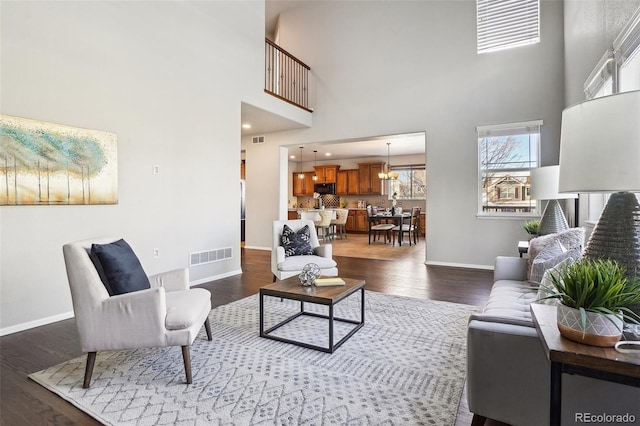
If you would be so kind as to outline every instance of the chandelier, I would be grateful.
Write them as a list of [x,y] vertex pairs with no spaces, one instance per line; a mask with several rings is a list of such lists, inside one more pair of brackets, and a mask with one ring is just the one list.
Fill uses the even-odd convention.
[[304,179],[305,177],[305,175],[303,171],[302,170],[302,152],[303,148],[304,147],[300,146],[300,150],[299,167],[299,171],[298,176],[297,174],[298,179]]
[[386,172],[380,172],[377,176],[382,180],[394,180],[398,179],[399,175],[399,174],[390,170],[390,142],[387,142],[388,154],[388,156],[386,168]]
[[317,165],[317,150],[314,150],[314,175],[312,176],[312,180],[315,181],[317,181],[318,180],[317,171],[315,166]]

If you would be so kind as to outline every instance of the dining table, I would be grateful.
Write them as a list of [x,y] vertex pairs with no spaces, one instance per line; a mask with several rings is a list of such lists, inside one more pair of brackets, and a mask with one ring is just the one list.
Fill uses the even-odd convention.
[[379,213],[369,216],[369,221],[375,222],[386,221],[387,223],[390,221],[396,226],[400,228],[400,230],[398,233],[398,243],[400,247],[402,244],[402,238],[403,234],[402,229],[402,225],[405,219],[411,219],[411,212],[404,212],[401,214]]

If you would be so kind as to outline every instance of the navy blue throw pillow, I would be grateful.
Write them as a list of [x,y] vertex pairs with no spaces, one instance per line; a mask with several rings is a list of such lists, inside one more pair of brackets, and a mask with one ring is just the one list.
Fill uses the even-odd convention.
[[301,255],[313,255],[314,252],[310,244],[310,233],[308,225],[306,225],[297,231],[294,231],[285,224],[283,228],[281,243],[285,251],[285,257]]
[[108,244],[92,244],[90,256],[110,296],[132,292],[150,288],[150,282],[137,257],[129,245],[122,239]]

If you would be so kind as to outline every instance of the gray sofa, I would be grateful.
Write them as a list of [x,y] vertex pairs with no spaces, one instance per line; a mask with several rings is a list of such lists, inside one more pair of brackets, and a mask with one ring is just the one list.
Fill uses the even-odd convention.
[[[549,395],[550,365],[531,319],[529,305],[537,299],[537,287],[528,282],[528,259],[513,257],[499,257],[495,259],[494,282],[489,300],[482,313],[473,315],[470,319],[468,327],[467,392],[469,409],[474,415],[473,425],[480,425],[488,418],[518,426],[523,425],[539,426],[549,424]],[[576,414],[584,413],[599,414],[631,414],[640,423],[640,389],[634,387],[578,376],[565,375],[563,379],[562,402],[562,425],[570,425],[584,423],[576,419]]]

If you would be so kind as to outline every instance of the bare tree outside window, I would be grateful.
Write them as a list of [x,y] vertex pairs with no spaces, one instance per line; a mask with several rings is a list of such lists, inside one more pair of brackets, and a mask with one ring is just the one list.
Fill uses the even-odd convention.
[[529,194],[530,182],[530,169],[538,166],[539,138],[539,125],[535,126],[528,125],[524,126],[516,124],[511,128],[506,125],[498,126],[494,129],[489,126],[483,126],[478,128],[479,153],[480,203],[479,213],[483,215],[516,214],[524,214],[529,215],[536,214],[537,202],[531,199]]
[[397,193],[397,199],[402,200],[407,200],[426,199],[426,171],[424,165],[420,165],[416,166],[405,166],[393,167],[392,170],[400,175],[397,180],[390,181],[389,194]]

